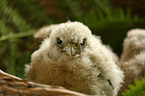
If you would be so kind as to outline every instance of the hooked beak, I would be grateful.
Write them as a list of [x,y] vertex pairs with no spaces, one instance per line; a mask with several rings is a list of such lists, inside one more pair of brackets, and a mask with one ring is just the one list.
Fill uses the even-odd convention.
[[65,46],[64,50],[66,51],[67,55],[71,56],[75,55],[76,51],[76,45],[74,44],[69,43]]

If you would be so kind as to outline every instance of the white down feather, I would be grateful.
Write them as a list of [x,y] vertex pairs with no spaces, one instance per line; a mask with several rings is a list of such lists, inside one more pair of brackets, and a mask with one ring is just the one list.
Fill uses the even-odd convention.
[[[27,65],[26,70],[26,74],[28,78],[29,79],[36,82],[52,85],[59,85],[69,89],[72,90],[92,95],[105,96],[116,96],[120,88],[123,81],[123,77],[124,77],[123,73],[115,62],[113,53],[106,46],[101,43],[100,38],[96,37],[97,36],[92,35],[90,29],[86,26],[79,22],[66,22],[68,23],[63,23],[59,25],[51,32],[50,36],[43,41],[39,49],[32,54],[31,59],[31,65]],[[70,59],[70,57],[66,55],[62,54],[58,51],[56,45],[55,47],[57,37],[59,37],[64,43],[68,41],[72,41],[75,43],[79,42],[80,44],[84,38],[87,38],[87,42],[86,46],[82,52],[81,53],[79,58]]]

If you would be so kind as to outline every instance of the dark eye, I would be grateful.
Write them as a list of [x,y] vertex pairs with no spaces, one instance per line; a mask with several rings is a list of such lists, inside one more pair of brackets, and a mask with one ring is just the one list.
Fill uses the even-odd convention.
[[58,38],[57,37],[57,42],[58,44],[62,44],[62,41]]
[[86,41],[86,38],[84,38],[82,43],[80,43],[82,46],[85,45]]

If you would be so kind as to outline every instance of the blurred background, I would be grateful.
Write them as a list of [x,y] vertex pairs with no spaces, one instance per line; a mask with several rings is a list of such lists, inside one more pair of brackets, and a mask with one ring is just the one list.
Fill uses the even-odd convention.
[[93,34],[100,36],[104,44],[110,45],[115,53],[120,57],[122,50],[122,44],[128,30],[135,28],[145,28],[145,0],[0,0],[0,68],[4,71],[22,78],[24,78],[24,65],[29,63],[31,59],[31,55],[34,50],[30,50],[34,42],[33,38],[33,34],[40,28],[52,24],[58,24],[63,22],[67,22],[68,20],[75,21],[79,21],[85,24],[91,29]]

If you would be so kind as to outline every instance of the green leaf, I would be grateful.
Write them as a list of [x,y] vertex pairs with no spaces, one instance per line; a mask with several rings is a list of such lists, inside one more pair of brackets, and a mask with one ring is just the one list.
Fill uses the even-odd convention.
[[122,93],[123,95],[124,96],[145,96],[145,77],[140,80],[135,80],[135,85],[129,85],[129,88],[131,89],[126,90],[124,90],[126,91]]

